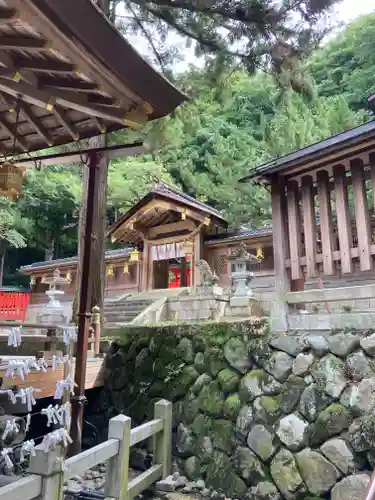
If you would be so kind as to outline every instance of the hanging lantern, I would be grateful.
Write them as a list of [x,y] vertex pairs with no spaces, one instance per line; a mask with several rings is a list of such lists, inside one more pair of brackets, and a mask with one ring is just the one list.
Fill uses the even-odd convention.
[[34,286],[36,283],[35,276],[31,276],[30,281],[30,286]]
[[136,249],[130,252],[130,262],[138,262],[139,260],[140,252]]
[[44,284],[47,277],[46,275],[43,275],[41,279],[41,283]]
[[204,220],[204,224],[205,226],[209,226],[211,222],[211,221],[210,217],[205,217]]
[[72,280],[71,272],[69,270],[66,274],[65,278],[70,284]]
[[184,209],[181,213],[181,219],[182,221],[186,220],[186,212]]
[[256,257],[260,260],[264,260],[264,255],[263,250],[260,246],[257,250],[257,252]]
[[185,241],[183,244],[183,248],[182,248],[185,255],[189,255],[193,254],[193,248],[194,246],[192,242],[190,241]]
[[128,274],[129,272],[129,265],[126,263],[125,262],[123,269],[123,274]]
[[114,272],[113,265],[109,265],[107,268],[107,276],[111,277],[114,276]]
[[18,198],[21,191],[23,179],[25,174],[25,169],[9,162],[6,162],[0,165],[0,195],[8,198],[14,200]]

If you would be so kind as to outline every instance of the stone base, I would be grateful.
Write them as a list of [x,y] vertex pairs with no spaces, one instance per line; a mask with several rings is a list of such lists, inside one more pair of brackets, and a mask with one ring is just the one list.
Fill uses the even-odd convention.
[[231,297],[229,307],[228,306],[225,315],[233,317],[243,317],[241,318],[257,316],[258,317],[263,317],[264,313],[261,307],[260,308],[259,302],[256,298],[252,297],[247,297],[247,299],[243,301],[237,300],[232,301],[239,298]]
[[211,297],[212,296],[216,297],[217,296],[219,297],[223,295],[223,288],[216,284],[214,285],[202,285],[197,287],[193,289],[191,295],[200,297],[203,296]]

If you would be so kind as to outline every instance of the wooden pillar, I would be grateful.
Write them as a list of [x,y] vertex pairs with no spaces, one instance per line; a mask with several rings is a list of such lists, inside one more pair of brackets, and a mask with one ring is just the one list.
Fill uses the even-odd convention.
[[144,239],[143,250],[142,268],[141,285],[141,291],[148,291],[149,283],[149,272],[150,250],[150,246],[148,242],[148,240]]
[[194,241],[194,251],[193,268],[191,271],[191,276],[193,280],[192,286],[196,287],[200,285],[200,272],[196,265],[197,261],[201,259],[201,234],[199,233],[195,236]]
[[301,219],[299,201],[299,189],[297,181],[290,181],[287,185],[287,210],[289,234],[289,242],[291,265],[291,276],[292,280],[301,280],[303,276],[300,259],[302,256]]
[[371,153],[369,156],[369,161],[371,176],[372,197],[373,199],[373,209],[375,213],[375,153]]
[[350,250],[352,245],[352,235],[350,214],[349,209],[345,167],[343,165],[339,165],[333,168],[334,177],[335,195],[336,205],[337,227],[339,240],[341,263],[341,271],[344,273],[352,273],[352,262]]
[[314,204],[314,195],[313,178],[310,176],[304,176],[302,179],[301,195],[302,201],[304,234],[305,244],[306,266],[306,273],[308,278],[316,277],[317,273],[316,263],[317,245],[317,239],[316,218]]
[[318,172],[317,173],[317,192],[319,204],[319,208],[320,224],[322,245],[323,263],[323,271],[324,275],[334,275],[334,267],[333,252],[336,248],[335,241],[333,234],[332,215],[329,179],[329,175],[327,171],[323,170]]
[[277,330],[287,330],[288,326],[288,321],[287,317],[288,309],[288,305],[285,301],[285,294],[290,291],[290,278],[289,273],[286,267],[286,260],[288,257],[288,242],[287,211],[284,179],[276,175],[272,179],[271,187],[272,205],[273,250],[274,256],[275,286],[275,299],[272,303],[271,308],[271,318],[273,328]]
[[372,239],[369,214],[369,210],[367,200],[365,184],[363,162],[359,159],[353,159],[350,163],[355,211],[355,215],[357,231],[358,244],[360,267],[361,271],[367,271],[372,269],[371,243]]

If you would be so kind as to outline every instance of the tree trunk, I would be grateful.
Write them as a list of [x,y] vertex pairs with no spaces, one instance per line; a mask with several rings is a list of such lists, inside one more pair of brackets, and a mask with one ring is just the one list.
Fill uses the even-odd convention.
[[0,253],[1,251],[0,258],[0,286],[3,286],[4,270],[5,259],[6,253],[6,245],[1,245],[0,248]]
[[55,239],[51,237],[52,238],[48,238],[46,242],[45,257],[45,261],[51,261],[54,259],[55,247]]

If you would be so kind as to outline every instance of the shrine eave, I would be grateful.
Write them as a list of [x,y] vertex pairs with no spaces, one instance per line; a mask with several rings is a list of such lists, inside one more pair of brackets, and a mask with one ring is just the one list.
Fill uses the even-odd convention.
[[60,145],[129,127],[139,127],[147,121],[168,115],[187,98],[145,61],[120,34],[91,0],[0,0],[0,154],[25,153]]
[[303,174],[307,173],[313,168],[323,167],[327,160],[329,154],[329,161],[337,163],[347,155],[348,151],[372,149],[374,147],[375,139],[375,119],[366,123],[327,138],[323,140],[263,164],[249,172],[250,173],[239,181],[242,182],[256,182],[268,184],[273,174],[278,173],[287,176],[292,168],[294,176],[297,173]]

